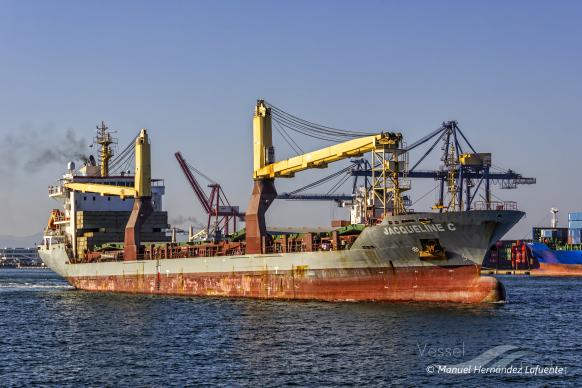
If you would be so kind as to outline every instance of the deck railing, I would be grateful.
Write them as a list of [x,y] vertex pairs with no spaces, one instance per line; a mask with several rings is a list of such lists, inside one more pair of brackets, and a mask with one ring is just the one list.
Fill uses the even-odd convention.
[[489,202],[483,201],[479,201],[475,203],[474,210],[518,210],[517,202],[513,201],[493,201]]
[[62,185],[58,185],[56,186],[49,186],[48,188],[48,192],[49,196],[65,195],[64,194],[64,188]]

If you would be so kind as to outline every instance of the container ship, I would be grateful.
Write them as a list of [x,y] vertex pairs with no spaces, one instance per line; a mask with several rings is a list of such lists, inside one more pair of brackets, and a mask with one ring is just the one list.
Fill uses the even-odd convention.
[[[214,213],[244,218],[245,228],[234,233],[209,233],[207,239],[180,243],[168,236],[168,214],[163,209],[164,181],[151,178],[150,145],[148,130],[143,129],[131,144],[114,158],[111,133],[103,123],[99,128],[94,142],[101,148],[98,160],[92,157],[78,170],[72,162],[56,186],[49,187],[49,196],[61,202],[62,207],[51,212],[39,253],[44,263],[78,289],[92,291],[181,295],[336,301],[416,301],[473,303],[502,301],[505,296],[503,286],[495,277],[480,276],[480,267],[488,248],[524,216],[513,202],[492,202],[488,191],[484,203],[473,202],[477,190],[470,190],[490,167],[491,154],[463,153],[457,141],[462,134],[455,122],[448,122],[430,135],[406,148],[401,133],[387,132],[367,134],[335,130],[298,119],[259,99],[255,106],[253,118],[253,190],[245,213],[239,213],[238,208],[215,206]],[[365,171],[371,182],[352,199],[352,219],[328,230],[277,230],[266,225],[265,213],[277,196],[274,180],[293,177],[296,173],[313,168],[324,168],[330,163],[371,154],[370,168]],[[445,169],[434,172],[440,183],[439,201],[430,211],[416,212],[408,207],[404,192],[409,189],[414,170],[408,168],[408,150],[435,138],[443,144]],[[272,133],[273,120],[281,124],[349,140],[281,161],[275,161]],[[133,160],[134,172],[119,168],[129,154]]]
[[496,242],[487,254],[483,263],[483,270],[487,273],[523,273],[535,276],[582,276],[582,212],[569,213],[568,218],[569,222],[568,227],[558,227],[557,217],[558,209],[552,207],[552,221],[550,226],[532,228],[532,238],[527,240],[505,240]]
[[568,218],[568,228],[558,228],[558,224],[556,216],[558,209],[552,208],[552,223],[550,228],[533,228],[533,240],[528,245],[532,257],[537,263],[535,270],[532,271],[532,275],[545,276],[582,276],[582,212],[577,212],[569,213]]

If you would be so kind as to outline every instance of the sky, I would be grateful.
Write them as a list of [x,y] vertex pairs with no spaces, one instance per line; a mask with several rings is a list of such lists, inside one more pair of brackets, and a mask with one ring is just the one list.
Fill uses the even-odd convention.
[[[27,235],[42,231],[51,210],[61,205],[47,197],[47,188],[64,173],[69,144],[85,148],[87,153],[97,125],[103,119],[116,132],[121,150],[142,128],[148,128],[152,141],[153,175],[166,180],[165,207],[171,218],[194,217],[202,222],[206,217],[172,156],[178,149],[191,164],[222,184],[230,202],[246,209],[252,187],[252,111],[257,98],[264,98],[298,117],[337,128],[366,131],[399,130],[409,144],[438,127],[443,120],[455,120],[479,152],[493,152],[493,164],[537,178],[537,184],[513,190],[493,189],[497,198],[515,201],[528,215],[508,234],[511,238],[528,238],[533,225],[549,224],[551,206],[559,208],[560,225],[566,225],[568,211],[581,211],[582,119],[582,3],[575,1],[542,2],[536,1],[290,1],[286,2],[226,1],[0,1],[0,196],[0,234]],[[332,204],[276,201],[267,213],[270,225],[328,225],[331,218],[345,218],[348,213]],[[415,210],[429,209],[435,199],[433,181],[414,182],[411,194]],[[343,167],[341,162],[325,171],[306,172],[276,182],[279,193],[295,188]],[[277,160],[294,155],[285,142],[275,134]],[[327,145],[305,138],[296,140],[309,151]],[[422,167],[438,168],[438,157],[431,164]]]

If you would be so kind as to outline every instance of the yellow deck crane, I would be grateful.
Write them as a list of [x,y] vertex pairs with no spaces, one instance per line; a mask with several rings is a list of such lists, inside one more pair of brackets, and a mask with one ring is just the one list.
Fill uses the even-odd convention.
[[291,178],[298,172],[314,168],[325,168],[331,163],[353,157],[359,157],[366,153],[373,152],[375,156],[383,159],[375,165],[377,174],[372,180],[372,194],[380,203],[385,216],[387,207],[388,192],[392,192],[391,196],[394,203],[393,211],[398,214],[404,212],[401,189],[398,183],[398,172],[402,169],[399,165],[399,155],[405,152],[401,149],[402,137],[401,133],[382,133],[374,135],[360,137],[318,150],[280,161],[274,161],[274,149],[272,141],[272,131],[271,108],[266,105],[264,100],[259,100],[255,107],[253,121],[253,129],[254,169],[253,173],[254,185],[252,195],[245,215],[246,231],[246,252],[251,254],[266,253],[267,237],[265,221],[265,213],[277,195],[274,184],[274,178]]
[[[129,187],[95,183],[83,183],[73,182],[64,184],[66,189],[80,192],[95,193],[102,195],[118,196],[122,198],[129,197],[134,197],[134,205],[129,220],[125,227],[124,250],[124,260],[130,261],[137,259],[140,252],[141,244],[140,236],[141,232],[141,227],[153,211],[151,200],[151,158],[150,143],[146,129],[141,129],[139,136],[135,139],[135,167],[134,188]],[[108,176],[107,168],[102,167],[101,176]],[[101,150],[101,153],[106,155],[110,154],[110,150]],[[109,147],[109,144],[102,144],[102,147]]]

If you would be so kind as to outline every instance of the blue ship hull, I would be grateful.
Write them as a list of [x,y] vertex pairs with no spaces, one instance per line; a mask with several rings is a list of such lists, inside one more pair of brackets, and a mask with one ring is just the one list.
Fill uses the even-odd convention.
[[578,264],[582,265],[582,251],[554,250],[550,249],[545,243],[529,243],[528,246],[530,249],[534,258],[540,263],[574,265]]
[[534,259],[538,261],[539,265],[538,269],[532,271],[532,275],[561,276],[582,276],[582,251],[556,250],[550,249],[546,244],[540,243],[529,243],[528,246]]

